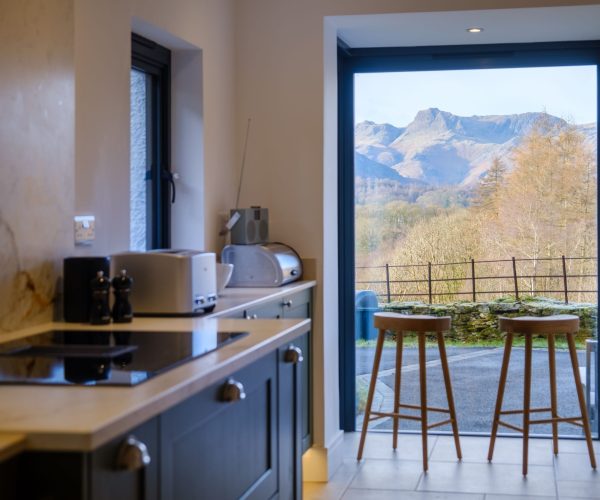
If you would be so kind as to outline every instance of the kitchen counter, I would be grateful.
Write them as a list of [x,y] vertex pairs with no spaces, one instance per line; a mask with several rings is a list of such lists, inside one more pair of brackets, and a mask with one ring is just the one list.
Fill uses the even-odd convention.
[[181,331],[206,328],[233,331],[248,331],[249,335],[195,360],[186,363],[134,387],[101,386],[96,387],[74,386],[0,385],[0,458],[13,449],[91,451],[119,435],[170,408],[205,388],[257,360],[310,329],[310,319],[247,320],[241,319],[224,319],[220,317],[253,305],[314,286],[316,282],[306,281],[275,289],[228,289],[213,313],[199,318],[134,318],[133,323],[96,326],[68,323],[50,323],[3,335],[1,341],[8,341],[52,329],[136,331]]
[[314,281],[299,281],[285,286],[274,288],[226,288],[224,294],[218,298],[218,302],[213,312],[209,313],[207,317],[211,318],[224,316],[239,312],[249,307],[254,307],[284,296],[314,287],[317,283]]

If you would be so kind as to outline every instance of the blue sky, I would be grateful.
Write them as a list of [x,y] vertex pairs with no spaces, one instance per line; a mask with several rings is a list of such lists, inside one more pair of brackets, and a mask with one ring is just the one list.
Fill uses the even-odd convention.
[[355,78],[355,122],[369,120],[379,123],[390,123],[397,126],[405,126],[412,121],[418,110],[434,107],[462,116],[523,113],[544,111],[577,124],[596,122],[596,66],[591,66],[469,70],[358,74]]

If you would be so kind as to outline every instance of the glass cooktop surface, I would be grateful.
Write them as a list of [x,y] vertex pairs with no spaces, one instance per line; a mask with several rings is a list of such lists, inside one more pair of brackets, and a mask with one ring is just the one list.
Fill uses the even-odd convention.
[[0,344],[0,384],[43,384],[56,385],[131,386],[136,385],[177,366],[202,356],[247,335],[249,332],[226,332],[207,329],[193,331],[177,332],[70,330],[52,330],[14,341]]

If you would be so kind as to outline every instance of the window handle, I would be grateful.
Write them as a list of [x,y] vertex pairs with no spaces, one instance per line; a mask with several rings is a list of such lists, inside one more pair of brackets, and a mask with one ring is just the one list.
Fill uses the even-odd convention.
[[163,168],[161,172],[161,179],[164,181],[168,181],[171,187],[172,198],[171,199],[171,203],[174,204],[176,199],[176,188],[174,180],[178,179],[179,177],[178,173],[173,173],[167,169]]

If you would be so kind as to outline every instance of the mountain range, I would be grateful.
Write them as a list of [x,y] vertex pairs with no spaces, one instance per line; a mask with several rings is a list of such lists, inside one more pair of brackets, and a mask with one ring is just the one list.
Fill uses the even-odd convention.
[[[543,113],[535,112],[507,115],[495,115],[462,117],[433,107],[418,112],[413,121],[405,127],[397,127],[387,123],[379,124],[369,121],[359,122],[355,127],[355,173],[356,177],[393,180],[401,184],[418,184],[434,186],[461,186],[467,189],[477,184],[478,180],[489,168],[495,156],[502,159],[507,168],[511,168],[511,152],[533,128],[538,120],[545,118],[552,124],[567,125],[563,119]],[[596,151],[597,144],[596,140],[597,130],[595,123],[575,126],[584,135],[586,144]]]

